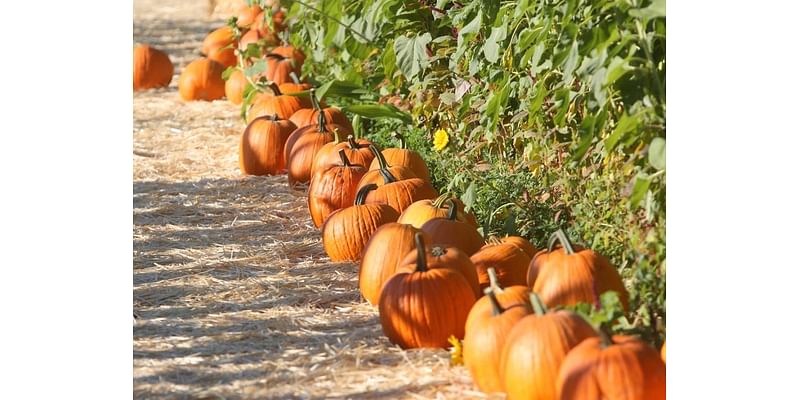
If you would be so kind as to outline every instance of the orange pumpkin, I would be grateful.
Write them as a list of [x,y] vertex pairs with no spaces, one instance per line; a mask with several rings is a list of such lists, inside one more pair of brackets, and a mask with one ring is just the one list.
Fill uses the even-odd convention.
[[368,146],[373,144],[369,140],[363,139],[359,139],[356,141],[352,135],[348,135],[347,140],[326,143],[317,154],[312,166],[312,174],[319,170],[324,170],[334,165],[339,161],[338,151],[343,150],[345,154],[352,164],[364,166],[365,170],[372,160],[373,155]]
[[304,108],[297,111],[289,118],[299,127],[310,125],[316,123],[318,113],[324,113],[326,120],[344,127],[343,134],[353,134],[353,127],[350,121],[342,111],[334,107],[330,107],[322,108],[315,94],[315,89],[311,88],[309,97],[313,108]]
[[370,169],[365,175],[359,185],[361,187],[371,184],[382,185],[388,180],[402,180],[416,178],[418,177],[407,167],[403,166],[389,166],[381,152],[373,145],[369,147],[369,149],[375,157],[372,163],[374,164],[377,160],[379,167],[378,169]]
[[134,46],[133,55],[133,88],[135,91],[168,86],[172,79],[174,68],[167,54],[146,44]]
[[445,193],[434,200],[428,199],[420,200],[411,204],[408,208],[403,211],[398,222],[403,223],[410,224],[415,227],[419,228],[426,222],[434,218],[445,218],[448,214],[449,207],[446,203],[448,199],[452,199],[459,207],[459,211],[456,217],[457,220],[468,223],[476,228],[479,226],[473,214],[464,212],[464,206],[462,202],[456,198],[452,198],[450,193]]
[[269,53],[264,56],[266,60],[266,68],[264,72],[258,76],[264,76],[269,81],[279,84],[295,82],[296,77],[300,75],[300,69],[297,63],[294,59],[286,57],[273,53]]
[[243,94],[248,82],[242,70],[237,69],[230,75],[225,83],[225,94],[227,99],[232,103],[239,106],[243,101]]
[[666,364],[666,341],[663,342],[662,347],[660,353],[662,359]]
[[300,69],[306,60],[306,56],[302,50],[293,46],[287,45],[285,46],[279,46],[272,49],[273,53],[281,55],[285,57],[293,58],[297,63]]
[[249,6],[245,3],[240,6],[236,13],[237,21],[236,20],[237,25],[241,28],[248,28],[257,21],[257,16],[263,12],[262,8],[257,4],[255,3],[251,6]]
[[[505,307],[501,304],[493,287],[487,287],[484,292],[486,295],[478,300],[470,312],[465,327],[465,335],[463,345],[463,359],[465,367],[469,370],[473,380],[480,390],[486,393],[502,392],[504,388],[503,382],[500,378],[500,364],[502,352],[507,336],[516,323],[532,311],[525,302],[515,303]],[[479,302],[488,306],[478,307]],[[485,309],[491,308],[487,316]],[[469,321],[473,321],[471,326]]]
[[[428,269],[443,268],[449,268],[459,272],[464,276],[475,294],[476,298],[480,296],[480,290],[478,282],[478,278],[475,267],[467,255],[460,250],[454,247],[449,247],[436,244],[428,246],[424,246],[424,240],[421,240],[416,243],[416,249],[409,252],[406,255],[398,264],[397,269],[399,271],[405,268],[410,271],[415,269],[415,265],[419,262],[419,257],[425,257],[425,263]],[[425,237],[424,233],[420,232],[421,239]]]
[[602,331],[600,337],[588,338],[571,350],[562,363],[557,381],[557,389],[561,400],[619,399],[632,400],[666,400],[666,367],[657,350],[639,339],[633,337],[616,335],[610,338]]
[[180,76],[178,85],[181,98],[186,101],[202,100],[209,101],[223,98],[225,93],[224,89],[225,83],[222,78],[222,74],[225,68],[218,62],[204,58],[193,61],[185,67]]
[[333,141],[335,131],[342,128],[334,124],[327,124],[323,114],[320,114],[317,125],[311,125],[298,129],[290,135],[284,148],[284,155],[287,161],[288,179],[290,186],[294,186],[298,183],[305,183],[310,181],[312,165],[318,151],[327,143]]
[[[359,287],[362,295],[371,305],[377,305],[380,297],[381,290],[385,282],[396,272],[399,262],[403,260],[408,253],[415,249],[415,234],[421,232],[412,226],[393,222],[385,224],[376,230],[370,239],[364,251],[359,270]],[[430,243],[430,238],[423,233],[424,240]]]
[[367,186],[358,192],[353,206],[334,211],[325,221],[322,227],[322,236],[323,246],[332,261],[357,261],[361,259],[363,251],[372,235],[381,225],[395,221],[399,215],[395,210],[385,204],[364,204],[365,197],[370,190],[374,190],[377,186]]
[[298,97],[283,94],[276,83],[269,85],[273,93],[260,95],[254,100],[247,113],[247,121],[249,122],[258,117],[265,115],[277,114],[282,119],[288,119],[294,112],[302,107],[302,104]]
[[[463,274],[449,268],[428,268],[425,253],[421,252],[413,270],[400,270],[384,284],[379,301],[379,315],[384,334],[394,343],[404,349],[413,348],[449,348],[448,338],[452,335],[460,339],[464,337],[464,324],[470,309],[476,300],[473,290]],[[418,243],[423,242],[422,235],[416,234],[414,240]]]
[[586,339],[597,335],[593,327],[580,316],[571,311],[563,310],[549,312],[536,294],[531,293],[531,302],[534,312],[518,321],[508,334],[502,351],[500,363],[500,378],[509,400],[523,399],[546,400],[558,400],[556,382],[562,362],[570,351]]
[[534,257],[537,251],[535,247],[526,239],[519,236],[507,236],[498,240],[502,243],[506,243],[511,244],[523,250],[530,259]]
[[495,269],[500,284],[504,286],[521,285],[526,285],[526,280],[530,259],[525,252],[515,245],[508,243],[500,243],[496,244],[487,244],[477,252],[471,256],[471,258],[477,270],[482,290],[490,284],[489,276],[487,270],[490,266]]
[[463,251],[470,256],[478,252],[485,243],[483,239],[474,226],[456,219],[459,208],[454,201],[452,199],[448,200],[449,209],[447,218],[434,218],[423,224],[420,229],[429,234],[435,243],[456,247]]
[[267,54],[269,48],[278,44],[281,40],[274,33],[266,32],[256,29],[251,29],[245,33],[240,37],[238,47],[241,52],[245,52],[250,44],[254,44],[258,50],[255,54],[251,54],[250,58],[245,59],[245,64],[249,65],[252,61],[250,60],[260,58]]
[[308,202],[309,211],[315,226],[320,227],[328,216],[336,210],[347,207],[353,204],[355,198],[357,185],[360,179],[366,171],[366,166],[351,164],[343,149],[338,152],[341,164],[331,166],[323,170],[318,170],[313,176],[309,187]]
[[279,119],[274,113],[271,117],[263,116],[255,119],[248,125],[243,134],[240,142],[239,163],[241,171],[245,174],[254,175],[274,175],[280,173],[285,167],[283,148],[288,137],[296,128],[291,121]]
[[396,180],[388,174],[384,180],[383,184],[379,184],[378,189],[368,195],[366,201],[367,204],[380,203],[387,204],[394,208],[398,213],[402,213],[409,205],[416,201],[423,199],[431,199],[436,198],[438,194],[431,184],[418,178],[414,178],[401,180]]
[[229,67],[237,65],[238,60],[236,55],[235,50],[238,45],[234,31],[228,26],[224,26],[213,31],[207,35],[202,44],[201,53],[207,56],[207,58],[218,62],[224,66]]
[[[610,263],[606,258],[590,249],[584,249],[578,246],[573,246],[564,232],[560,229],[550,237],[547,249],[538,252],[530,264],[528,272],[527,283],[535,292],[539,293],[545,303],[550,307],[561,305],[568,306],[580,303],[596,303],[599,296],[607,291],[616,291],[626,311],[628,306],[628,295],[618,271]],[[561,242],[561,248],[554,250],[555,242]]]
[[[388,148],[381,151],[388,164],[393,166],[400,165],[405,166],[411,169],[417,177],[430,183],[430,174],[427,165],[419,154],[414,151],[409,149],[393,148]],[[371,164],[369,170],[379,169],[379,166],[376,161]]]
[[[489,287],[493,289],[494,294],[501,307],[505,309],[519,305],[531,309],[529,301],[530,295],[530,289],[526,286],[518,285],[503,287],[498,282],[495,270],[491,266],[488,270],[491,283]],[[485,323],[492,315],[493,307],[487,298],[485,297],[478,300],[473,307],[466,322],[466,330],[470,330],[472,325]]]

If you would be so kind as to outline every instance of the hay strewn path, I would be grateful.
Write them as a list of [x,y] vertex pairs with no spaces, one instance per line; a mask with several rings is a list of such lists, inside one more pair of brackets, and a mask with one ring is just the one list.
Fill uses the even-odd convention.
[[450,368],[447,351],[398,351],[383,336],[376,311],[359,298],[356,264],[330,262],[322,249],[320,237],[309,218],[303,193],[289,191],[284,177],[241,177],[237,165],[237,139],[244,127],[236,107],[226,101],[183,103],[177,93],[177,78],[183,67],[198,56],[204,34],[224,21],[207,17],[206,3],[188,0],[136,0],[134,4],[134,40],[151,44],[166,51],[177,67],[170,88],[133,95],[134,133],[133,265],[134,327],[134,398],[143,398],[457,398],[480,397],[463,367]]

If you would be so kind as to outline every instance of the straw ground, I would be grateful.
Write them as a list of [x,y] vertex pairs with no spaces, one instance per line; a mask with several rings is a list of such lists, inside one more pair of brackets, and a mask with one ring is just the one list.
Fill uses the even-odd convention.
[[309,218],[303,193],[288,190],[285,177],[242,177],[237,166],[237,139],[245,125],[238,117],[238,108],[225,101],[183,103],[177,93],[177,79],[184,66],[199,56],[198,49],[206,33],[224,22],[219,18],[209,18],[204,3],[188,0],[136,0],[134,4],[134,41],[149,43],[166,51],[177,67],[170,88],[134,94],[133,215],[133,330],[134,398],[464,398],[479,397],[464,367],[451,367],[446,350],[402,351],[390,344],[382,334],[377,312],[358,295],[357,264],[330,262],[322,249],[320,237]]

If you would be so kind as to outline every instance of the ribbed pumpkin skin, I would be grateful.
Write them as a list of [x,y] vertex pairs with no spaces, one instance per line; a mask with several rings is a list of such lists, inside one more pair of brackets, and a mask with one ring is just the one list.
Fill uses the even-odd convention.
[[[412,225],[413,226],[419,228],[426,222],[434,218],[444,218],[448,216],[449,207],[446,203],[440,207],[435,207],[434,200],[428,199],[424,199],[413,203],[403,211],[398,222]],[[477,222],[473,214],[463,212],[464,207],[463,202],[457,199],[452,199],[458,203],[459,209],[456,218],[457,220],[468,223],[477,229]]]
[[[478,278],[473,264],[467,255],[460,250],[454,247],[448,247],[435,244],[431,245],[425,245],[425,252],[427,268],[431,269],[442,268],[450,268],[462,274],[472,289],[476,299],[478,298],[480,291],[478,283]],[[397,272],[404,271],[410,272],[415,270],[417,262],[418,250],[415,248],[406,254],[397,265]],[[433,243],[429,241],[425,243]]]
[[288,136],[297,128],[289,120],[274,120],[270,117],[263,116],[256,119],[247,126],[241,138],[239,150],[239,163],[242,173],[250,175],[277,175],[285,168],[283,149]]
[[182,99],[186,101],[202,100],[209,101],[223,98],[225,94],[225,82],[221,76],[225,68],[217,62],[209,59],[198,59],[187,65],[180,75],[179,82],[179,92]]
[[603,349],[601,338],[589,338],[577,346],[563,360],[558,378],[557,385],[560,400],[590,400],[598,399],[621,400],[666,400],[666,366],[656,349],[636,338],[623,336],[615,336],[610,340],[614,343]]
[[[381,152],[384,156],[388,164],[392,166],[399,165],[405,166],[411,169],[417,177],[429,182],[430,182],[430,174],[427,166],[421,156],[413,150],[396,148],[387,148]],[[373,160],[373,162],[370,166],[370,170],[378,169],[379,167],[377,160]]]
[[312,165],[318,151],[326,144],[334,140],[334,131],[341,128],[337,125],[329,124],[324,126],[327,131],[323,132],[318,126],[311,125],[295,130],[287,140],[284,150],[284,155],[287,161],[288,177],[289,184],[293,186],[297,183],[305,183],[310,181]]
[[400,216],[395,210],[388,206],[381,204],[367,204],[365,205],[356,205],[335,211],[327,218],[322,227],[322,242],[325,250],[333,262],[346,261],[357,261],[361,259],[362,253],[372,235],[381,225],[395,221]]
[[247,81],[245,76],[241,70],[236,70],[230,75],[225,83],[225,96],[230,102],[236,105],[240,105],[243,101],[243,92],[247,85]]
[[[532,312],[527,302],[513,304],[503,307],[503,312],[498,315],[494,315],[493,307],[488,296],[482,296],[471,310],[465,325],[465,335],[463,345],[463,358],[465,367],[469,370],[473,380],[480,390],[486,393],[503,392],[504,386],[500,376],[500,364],[503,348],[508,334],[518,321]],[[479,316],[474,314],[484,314],[485,307],[477,307],[479,301],[489,307],[488,314]]]
[[256,118],[261,116],[277,114],[282,119],[288,119],[294,112],[302,107],[301,102],[297,96],[280,95],[276,96],[272,95],[263,95],[258,97],[253,103],[247,113],[247,121],[249,122]]
[[[311,89],[311,84],[307,83],[295,83],[291,82],[289,83],[285,83],[278,85],[281,93],[286,94],[296,93],[304,91]],[[299,100],[302,108],[308,108],[312,107],[311,100],[309,97],[297,97]]]
[[[326,121],[337,124],[343,127],[342,134],[345,135],[353,134],[353,127],[351,122],[343,112],[337,108],[333,107],[327,107],[322,109],[325,116]],[[313,108],[304,108],[295,112],[289,119],[299,127],[316,124],[317,122],[319,111]],[[369,165],[365,165],[365,167],[369,167]]]
[[564,248],[557,248],[548,253],[546,249],[538,252],[530,264],[527,280],[528,285],[540,295],[545,304],[549,307],[574,305],[580,302],[594,304],[598,296],[610,290],[617,292],[626,311],[628,304],[628,295],[620,276],[616,269],[610,263],[607,258],[589,249],[583,249],[578,246],[574,246],[575,254],[567,255]]
[[[530,289],[525,286],[516,285],[514,286],[504,287],[501,292],[496,292],[496,297],[501,307],[506,308],[521,306],[529,310],[531,309],[529,301]],[[493,308],[487,296],[484,296],[478,299],[472,309],[465,324],[466,330],[470,330],[472,325],[477,325],[485,323],[492,316]]]
[[581,317],[574,313],[562,310],[539,315],[531,314],[518,321],[508,334],[501,356],[500,367],[500,375],[508,400],[524,399],[537,400],[558,400],[556,381],[562,361],[571,350],[585,339],[597,336],[596,331]]
[[252,24],[256,22],[257,16],[263,11],[259,5],[254,4],[248,7],[246,3],[241,5],[238,9],[236,14],[237,18],[237,26],[244,28],[249,28]]
[[312,174],[319,170],[324,170],[334,165],[340,164],[340,158],[338,154],[339,150],[345,150],[345,155],[352,164],[364,166],[365,171],[372,160],[373,156],[368,147],[372,143],[368,140],[364,139],[355,140],[356,146],[354,149],[347,140],[338,143],[332,142],[326,143],[319,151],[316,156],[312,165]]
[[308,206],[314,225],[319,228],[328,216],[336,210],[353,205],[356,193],[356,187],[360,179],[366,172],[366,168],[360,165],[336,165],[324,170],[320,170],[313,176],[309,187]]
[[488,244],[483,247],[476,253],[470,256],[477,270],[481,287],[481,290],[489,286],[490,282],[487,271],[491,266],[495,269],[500,286],[527,285],[527,275],[530,259],[525,252],[518,247],[512,244],[501,244],[496,245]]
[[420,272],[398,272],[384,284],[379,301],[379,313],[383,331],[390,341],[404,349],[415,348],[445,348],[450,346],[447,339],[452,335],[462,340],[464,333],[464,323],[475,298],[472,288],[461,273],[448,268],[438,268]]
[[[402,166],[391,166],[386,170],[399,181],[416,178],[418,177],[409,168]],[[369,170],[362,179],[358,187],[363,187],[369,184],[383,185],[385,181],[384,177],[380,174],[380,170],[377,169],[373,170]]]
[[[266,69],[263,74],[268,80],[276,83],[279,85],[285,83],[293,83],[294,81],[291,76],[292,71],[299,77],[301,72],[293,59],[284,57],[273,53],[271,53],[266,56]],[[350,130],[352,131],[352,126],[350,126]]]
[[174,67],[167,54],[157,49],[145,44],[135,46],[133,52],[133,90],[141,90],[168,86],[171,81],[174,71]]
[[298,68],[302,68],[302,66],[306,60],[306,56],[302,50],[293,46],[279,46],[272,49],[272,53],[278,54],[285,57],[292,58],[297,62]]
[[366,204],[375,204],[373,203],[387,204],[393,208],[398,212],[398,216],[411,204],[416,201],[424,199],[433,199],[439,196],[431,184],[418,178],[412,178],[381,185],[375,190],[368,194],[366,200]]
[[456,247],[460,249],[470,256],[478,252],[485,243],[482,237],[472,225],[456,220],[453,221],[446,218],[434,218],[422,225],[421,230],[427,233],[431,236],[433,243]]
[[[381,290],[385,282],[396,272],[399,262],[411,251],[415,249],[414,235],[420,231],[412,226],[393,222],[385,224],[373,233],[364,251],[359,270],[359,285],[362,296],[372,305],[377,305],[380,297]],[[423,238],[429,243],[429,237],[423,233]]]
[[662,347],[660,353],[662,359],[666,364],[666,341],[663,342]]
[[238,60],[234,50],[238,45],[235,39],[233,30],[229,26],[224,26],[213,31],[207,35],[202,44],[201,53],[209,59],[216,61],[226,67],[235,66]]
[[537,251],[535,247],[526,239],[519,236],[507,236],[500,239],[500,242],[503,243],[513,244],[525,252],[529,259],[532,259],[535,255]]

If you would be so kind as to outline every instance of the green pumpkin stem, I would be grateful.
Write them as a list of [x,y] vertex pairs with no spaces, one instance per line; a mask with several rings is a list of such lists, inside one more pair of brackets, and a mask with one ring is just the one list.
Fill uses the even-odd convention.
[[438,208],[442,208],[445,202],[446,201],[450,198],[453,193],[451,192],[446,192],[438,197],[433,203],[433,206],[438,209]]
[[452,221],[455,221],[457,216],[458,210],[457,203],[456,205],[455,201],[451,198],[446,201],[446,203],[449,207],[447,218],[448,219]]
[[487,275],[488,273],[490,283],[489,287],[490,287],[495,291],[499,293],[503,293],[505,291],[504,290],[499,283],[496,271],[493,267],[489,267],[487,270]]
[[320,112],[322,111],[318,100],[316,96],[315,91],[316,89],[312,87],[310,90],[310,94],[312,106],[313,109],[318,111]]
[[571,242],[565,233],[562,229],[559,229],[551,235],[548,242],[548,252],[552,252],[555,244],[558,240],[567,255],[573,255],[575,252]]
[[378,150],[376,146],[370,145],[369,147],[370,151],[374,154],[378,161],[379,167],[379,172],[383,178],[385,184],[397,182],[397,178],[393,176],[389,170],[388,171],[389,166],[385,158],[382,153]]
[[493,286],[488,287],[483,290],[485,294],[489,299],[493,309],[492,316],[497,316],[501,314],[506,311],[499,303],[497,298]]
[[426,254],[423,237],[422,238],[422,233],[419,232],[415,234],[415,242],[417,250],[417,272],[427,272],[428,270],[427,262],[426,258]]
[[365,201],[369,191],[376,189],[377,189],[377,185],[375,184],[368,184],[361,188],[357,193],[354,205],[363,205]]
[[338,153],[342,162],[342,164],[346,167],[352,167],[352,165],[347,157],[345,153],[345,149],[340,149]]
[[596,330],[601,340],[601,348],[605,348],[613,345],[613,340],[612,342],[611,336],[608,331],[608,327],[605,323],[601,323]]
[[547,309],[546,305],[542,302],[541,298],[534,292],[530,292],[530,301],[534,311],[537,316],[541,316],[547,314]]
[[294,71],[291,71],[289,74],[290,78],[292,79],[293,83],[298,85],[301,84],[301,83],[297,75]]
[[278,117],[276,113],[273,113],[271,117],[271,122],[275,123],[276,122],[278,121]]

